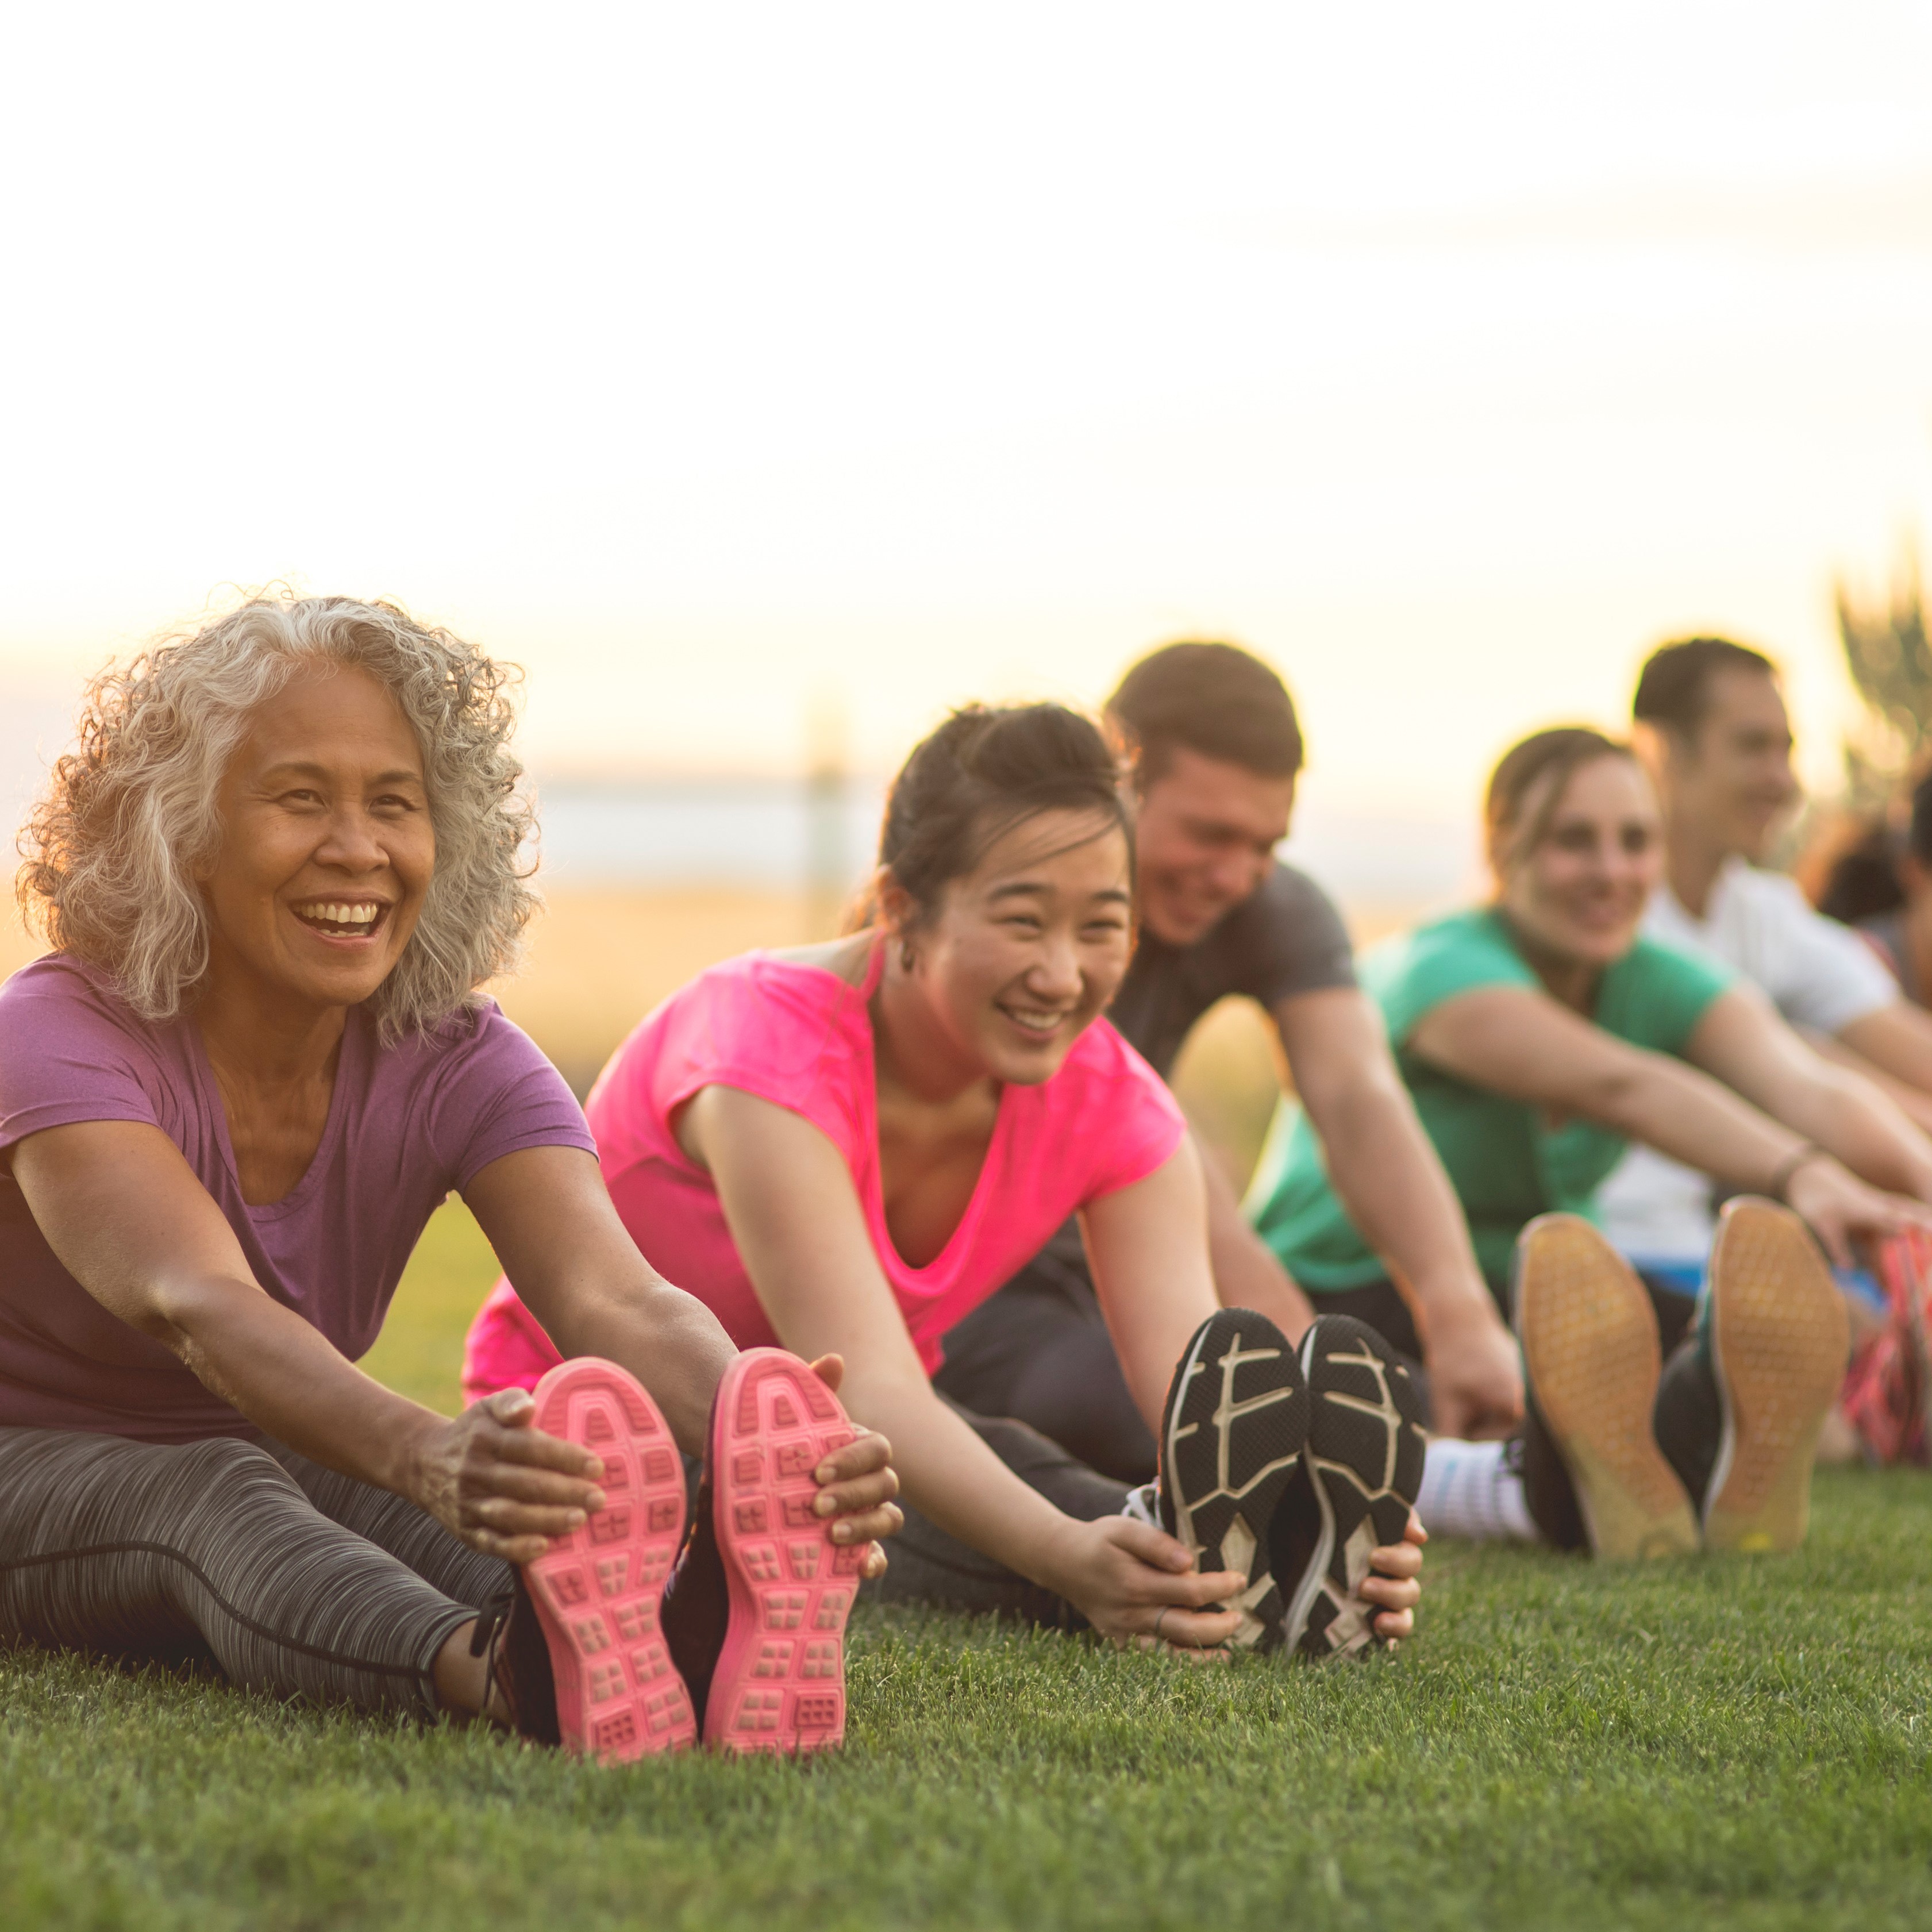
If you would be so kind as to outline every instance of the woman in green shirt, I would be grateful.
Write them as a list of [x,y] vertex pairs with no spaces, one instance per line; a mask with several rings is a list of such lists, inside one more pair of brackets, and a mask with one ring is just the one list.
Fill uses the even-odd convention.
[[[1586,1216],[1595,1190],[1634,1140],[1794,1210],[1838,1262],[1849,1262],[1852,1242],[1892,1233],[1932,1197],[1932,1148],[1874,1088],[1814,1054],[1756,992],[1719,967],[1642,938],[1639,924],[1662,868],[1660,818],[1648,779],[1626,747],[1586,728],[1537,733],[1507,753],[1491,778],[1485,813],[1494,899],[1426,925],[1369,953],[1361,976],[1382,1009],[1402,1074],[1467,1214],[1478,1256],[1500,1303],[1516,1310],[1520,1335],[1539,1308],[1599,1306],[1656,1358],[1688,1325],[1691,1304],[1658,1288],[1649,1296],[1585,1222],[1538,1223],[1539,1216]],[[1304,1119],[1283,1112],[1250,1197],[1258,1228],[1317,1306],[1355,1313],[1410,1352],[1420,1340],[1398,1285],[1355,1229]],[[1576,1484],[1582,1520],[1560,1492],[1543,1529],[1599,1547],[1658,1536],[1660,1515],[1684,1538],[1682,1486],[1660,1484],[1653,1444],[1645,1470],[1625,1469],[1624,1483],[1657,1492],[1630,1533],[1607,1526],[1624,1501]],[[1837,1299],[1809,1242],[1765,1233],[1797,1224],[1765,1202],[1745,1219],[1804,1280],[1769,1296],[1830,1330]],[[1567,1467],[1603,1450],[1552,1413],[1572,1403],[1546,1372],[1536,1394]],[[1735,1394],[1719,1385],[1714,1460],[1736,1458]],[[1520,1237],[1534,1222],[1544,1278],[1511,1294],[1513,1257],[1521,1283]],[[1601,1385],[1607,1339],[1586,1334],[1575,1382]],[[1714,1474],[1694,1456],[1688,1473],[1708,1516]],[[1590,1285],[1557,1297],[1542,1280],[1580,1269]],[[1598,1422],[1630,1434],[1630,1415]],[[1773,1540],[1792,1536],[1788,1508]],[[1540,1366],[1525,1337],[1532,1382]]]

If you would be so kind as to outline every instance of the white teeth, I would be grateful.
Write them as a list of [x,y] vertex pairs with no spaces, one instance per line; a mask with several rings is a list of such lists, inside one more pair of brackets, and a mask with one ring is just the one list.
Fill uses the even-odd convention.
[[376,903],[311,902],[295,908],[302,916],[309,920],[340,925],[368,925],[374,922],[382,908]]

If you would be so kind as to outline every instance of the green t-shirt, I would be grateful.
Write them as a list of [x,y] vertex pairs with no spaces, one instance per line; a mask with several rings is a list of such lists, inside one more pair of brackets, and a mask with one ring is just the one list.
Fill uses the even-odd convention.
[[[1418,1022],[1444,1001],[1484,986],[1543,988],[1503,922],[1489,908],[1472,908],[1443,917],[1375,947],[1360,962],[1362,983],[1380,1004],[1400,1072],[1465,1209],[1483,1270],[1498,1286],[1508,1280],[1516,1237],[1528,1220],[1550,1210],[1589,1213],[1594,1192],[1625,1151],[1625,1138],[1598,1124],[1574,1117],[1553,1126],[1544,1110],[1468,1084],[1418,1058],[1407,1045]],[[1258,1230],[1298,1281],[1312,1292],[1347,1289],[1384,1278],[1388,1270],[1351,1223],[1328,1180],[1318,1140],[1301,1110],[1285,1103],[1278,1112],[1248,1197]],[[1607,1032],[1641,1048],[1678,1054],[1712,1000],[1733,982],[1724,967],[1643,938],[1604,974],[1592,1019]]]

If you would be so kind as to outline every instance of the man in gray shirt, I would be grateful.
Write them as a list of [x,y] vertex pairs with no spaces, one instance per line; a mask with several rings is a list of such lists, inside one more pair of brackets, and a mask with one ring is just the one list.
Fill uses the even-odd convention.
[[[1274,671],[1249,654],[1222,643],[1167,646],[1135,664],[1105,708],[1136,816],[1138,950],[1108,1018],[1165,1078],[1196,1020],[1227,994],[1256,999],[1276,1027],[1293,1087],[1322,1140],[1335,1187],[1402,1290],[1372,1307],[1347,1307],[1426,1366],[1437,1432],[1466,1436],[1507,1435],[1520,1417],[1523,1396],[1518,1354],[1479,1271],[1459,1205],[1395,1068],[1376,1008],[1355,983],[1349,939],[1336,910],[1318,885],[1274,856],[1288,828],[1303,748],[1292,699]],[[1153,1474],[1154,1443],[1126,1390],[1104,1326],[1076,1225],[1070,1222],[1028,1268],[950,1333],[937,1387],[976,1413],[1018,1417],[1108,1474],[1137,1481]],[[1210,1248],[1222,1303],[1258,1310],[1298,1337],[1312,1317],[1308,1303],[1240,1214],[1232,1184],[1212,1156],[1206,1158]]]

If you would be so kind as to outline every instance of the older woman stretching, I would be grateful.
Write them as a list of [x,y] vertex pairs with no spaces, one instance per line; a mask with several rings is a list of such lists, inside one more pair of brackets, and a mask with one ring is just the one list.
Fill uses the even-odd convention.
[[[255,602],[94,685],[79,752],[62,760],[27,832],[22,903],[44,916],[58,950],[13,976],[0,1005],[0,1638],[121,1654],[212,1658],[238,1683],[418,1714],[483,1712],[532,1735],[618,1757],[691,1738],[698,1719],[662,1655],[658,1596],[683,1521],[682,1471],[667,1438],[700,1450],[721,1384],[758,1446],[778,1396],[817,1418],[806,1515],[855,1572],[894,1523],[886,1445],[841,1429],[827,1384],[774,1355],[747,1363],[706,1310],[655,1274],[611,1211],[581,1114],[556,1073],[477,987],[509,963],[530,909],[517,858],[526,830],[500,670],[468,646],[388,606],[313,599]],[[515,1391],[448,1420],[382,1388],[358,1370],[426,1219],[456,1188],[568,1353],[578,1357],[536,1399]],[[746,1648],[717,1589],[683,1592],[712,1653]],[[818,1737],[802,1738],[790,1710],[753,1742],[825,1742],[843,1715],[815,1685]]]
[[[1094,1628],[1119,1640],[1350,1652],[1409,1630],[1420,1551],[1404,1540],[1423,1447],[1408,1381],[1368,1330],[1345,1317],[1315,1324],[1298,1354],[1258,1314],[1216,1309],[1198,1159],[1165,1084],[1100,1016],[1126,969],[1131,943],[1132,842],[1110,753],[1091,724],[1058,706],[959,712],[914,752],[892,787],[880,844],[877,923],[842,941],[715,967],[646,1018],[603,1072],[588,1109],[619,1213],[740,1341],[842,1352],[854,1412],[890,1429],[912,1510],[890,1580],[898,1593]],[[1160,1447],[1159,1487],[1124,1515],[1128,1492],[1018,1423],[968,1416],[931,1388],[944,1335],[1077,1210],[1124,1376]],[[467,1371],[475,1390],[534,1382],[557,1358],[547,1317],[504,1282],[472,1327]]]

